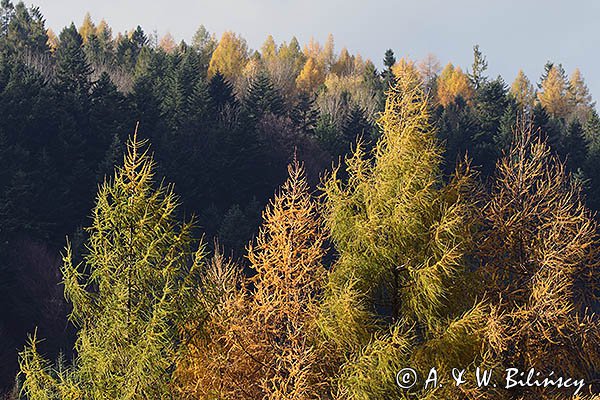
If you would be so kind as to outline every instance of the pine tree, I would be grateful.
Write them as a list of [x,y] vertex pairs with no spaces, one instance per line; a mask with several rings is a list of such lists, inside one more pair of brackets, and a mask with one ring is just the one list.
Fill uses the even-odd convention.
[[169,396],[171,376],[180,345],[185,335],[185,322],[194,321],[202,310],[196,300],[197,270],[200,266],[202,251],[195,259],[190,236],[191,223],[179,224],[175,219],[177,200],[170,187],[153,188],[153,162],[134,134],[128,145],[124,166],[117,169],[113,180],[101,186],[93,213],[93,224],[88,230],[87,252],[83,265],[74,265],[69,245],[65,253],[63,272],[66,298],[72,303],[71,320],[78,329],[74,360],[70,366],[53,367],[37,353],[38,339],[34,336],[20,357],[24,393],[31,399],[79,399],[83,398],[112,399],[162,398]]

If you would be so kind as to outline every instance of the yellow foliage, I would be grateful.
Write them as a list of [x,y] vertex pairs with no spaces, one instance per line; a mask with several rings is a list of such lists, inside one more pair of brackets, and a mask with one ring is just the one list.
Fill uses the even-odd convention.
[[522,108],[529,109],[533,108],[536,96],[536,92],[535,89],[527,77],[521,69],[519,72],[512,85],[511,84],[510,94],[515,98],[518,103]]
[[331,389],[330,355],[325,346],[317,341],[316,319],[319,311],[318,306],[326,274],[323,263],[325,235],[318,217],[315,203],[309,193],[302,168],[297,164],[289,168],[290,177],[263,214],[264,221],[255,244],[248,247],[248,258],[256,274],[247,285],[252,283],[256,291],[244,289],[238,290],[223,300],[218,312],[212,314],[206,324],[207,340],[199,339],[189,345],[189,355],[181,362],[177,373],[184,398],[221,399],[249,399],[297,400],[329,398]]
[[408,74],[417,80],[421,80],[419,72],[414,62],[414,61],[402,58],[392,67],[392,71],[395,77],[398,78],[407,74]]
[[160,49],[162,49],[165,53],[170,54],[176,50],[177,46],[177,45],[172,35],[168,32],[160,39],[159,45],[158,45]]
[[325,77],[325,72],[322,67],[312,56],[306,62],[303,68],[298,76],[296,80],[296,85],[298,89],[307,92],[311,93],[315,91],[319,86],[323,84]]
[[223,33],[220,41],[212,55],[209,65],[208,72],[208,76],[211,77],[219,71],[227,80],[235,81],[242,71],[248,60],[248,51],[246,41],[241,37],[230,31]]
[[454,101],[456,97],[461,96],[465,101],[470,101],[473,96],[473,90],[469,82],[467,75],[463,73],[460,67],[454,67],[450,62],[442,71],[438,79],[437,98],[441,105],[446,106]]
[[555,66],[552,66],[542,84],[541,90],[538,94],[538,99],[543,107],[547,110],[549,114],[555,117],[567,117],[570,111],[570,106],[568,96],[568,84],[565,79],[559,68]]
[[[490,318],[487,335],[492,357],[507,366],[525,369],[533,367],[540,371],[556,371],[557,376],[566,376],[589,381],[594,379],[593,365],[600,365],[600,321],[588,307],[597,309],[599,302],[599,256],[597,223],[580,198],[580,187],[566,174],[564,165],[552,154],[548,145],[533,135],[529,127],[521,126],[516,133],[516,139],[509,154],[499,162],[498,173],[490,201],[484,210],[486,229],[479,250],[484,263],[483,274],[494,308]],[[545,390],[532,389],[527,390],[528,399],[538,399]]]
[[92,20],[89,11],[85,16],[81,26],[80,25],[79,32],[82,37],[84,43],[87,43],[88,39],[91,34],[95,33],[96,29],[96,28]]

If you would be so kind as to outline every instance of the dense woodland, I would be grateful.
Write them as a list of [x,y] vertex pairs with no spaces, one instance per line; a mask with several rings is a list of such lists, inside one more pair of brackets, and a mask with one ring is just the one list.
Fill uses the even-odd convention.
[[600,209],[600,118],[579,69],[568,75],[559,63],[547,62],[543,75],[533,83],[520,71],[512,84],[488,75],[485,54],[475,45],[473,63],[464,70],[450,63],[443,68],[432,54],[424,60],[397,59],[391,49],[383,54],[383,69],[344,48],[336,50],[333,37],[301,45],[295,38],[278,44],[269,36],[259,50],[251,50],[242,36],[226,31],[219,39],[201,26],[189,44],[136,29],[115,34],[104,20],[96,23],[88,16],[57,34],[46,28],[41,10],[3,0],[0,4],[0,389],[10,399],[252,399],[571,398],[564,392],[547,389],[484,390],[469,386],[407,391],[396,386],[396,372],[409,365],[425,375],[430,367],[535,367],[586,380],[585,396],[600,391],[599,242],[596,210]]

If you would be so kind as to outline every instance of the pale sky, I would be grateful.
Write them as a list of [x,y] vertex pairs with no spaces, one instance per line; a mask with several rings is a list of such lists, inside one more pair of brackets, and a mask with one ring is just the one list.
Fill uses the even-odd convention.
[[49,26],[58,34],[61,28],[73,21],[78,27],[88,10],[96,23],[104,18],[115,32],[129,30],[139,24],[148,34],[156,30],[159,36],[169,31],[177,41],[183,39],[189,42],[200,24],[219,37],[223,31],[231,30],[241,34],[252,48],[258,49],[269,33],[279,43],[296,35],[302,46],[312,37],[323,43],[329,33],[334,34],[337,52],[345,46],[353,53],[357,52],[370,59],[380,68],[385,50],[392,47],[398,58],[405,56],[418,60],[432,52],[444,64],[450,61],[466,69],[472,64],[472,46],[478,43],[489,63],[488,75],[494,77],[500,74],[510,84],[521,67],[533,83],[537,82],[547,59],[562,63],[569,75],[575,67],[579,67],[595,100],[600,98],[600,0],[396,0],[361,1],[357,0],[213,0],[209,1],[173,0],[154,1],[125,0],[84,1],[80,0],[27,0],[26,3],[39,6]]

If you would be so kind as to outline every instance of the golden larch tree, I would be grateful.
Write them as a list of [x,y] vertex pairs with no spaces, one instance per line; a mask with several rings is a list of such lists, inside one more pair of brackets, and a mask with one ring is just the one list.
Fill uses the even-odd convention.
[[225,31],[212,55],[209,65],[208,72],[208,76],[212,76],[219,71],[224,77],[234,83],[236,79],[240,74],[248,61],[248,50],[246,42],[243,38],[230,31]]
[[[506,366],[527,369],[533,367],[540,371],[580,379],[584,378],[586,382],[598,382],[599,375],[595,366],[600,365],[600,321],[593,311],[598,310],[600,289],[598,233],[596,221],[581,199],[581,188],[565,171],[565,166],[557,157],[552,155],[549,146],[532,132],[530,127],[521,123],[509,153],[499,161],[494,187],[484,213],[485,229],[479,248],[483,262],[482,273],[494,308],[488,329],[488,338],[492,355]],[[553,394],[549,388],[524,390],[520,395],[527,399],[552,398]]]
[[463,73],[460,67],[454,67],[450,62],[442,71],[437,81],[437,100],[441,105],[446,106],[454,101],[456,97],[461,96],[464,100],[469,101],[473,96],[473,89],[471,86],[467,75]]
[[183,389],[189,398],[255,399],[292,400],[329,398],[330,394],[329,352],[318,340],[318,331],[315,323],[319,310],[318,306],[326,273],[323,263],[325,235],[301,167],[295,162],[289,169],[289,178],[263,214],[263,224],[254,243],[248,247],[248,260],[257,274],[222,305],[220,312],[207,322],[210,339],[191,344],[193,357],[180,366],[181,375],[189,385]]

